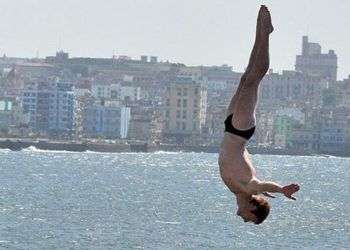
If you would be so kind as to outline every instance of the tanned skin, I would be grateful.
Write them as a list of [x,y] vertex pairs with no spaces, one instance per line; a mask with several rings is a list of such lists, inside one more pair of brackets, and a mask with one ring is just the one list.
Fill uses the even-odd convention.
[[[267,199],[258,194],[273,198],[275,197],[269,193],[280,193],[289,199],[296,200],[292,195],[299,190],[299,185],[293,184],[282,186],[274,182],[268,181],[261,181],[256,176],[256,171],[250,159],[250,156],[246,148],[247,140],[231,133],[225,132],[221,147],[218,161],[220,169],[221,176],[225,184],[236,197],[238,209],[237,214],[246,222],[254,222],[256,218],[251,211],[256,208],[250,202],[252,197],[259,199]],[[255,43],[251,53],[248,66],[242,77],[238,88],[231,101],[227,110],[227,116],[233,113],[232,124],[236,129],[245,130],[255,126],[255,110],[258,98],[259,85],[269,68],[269,38],[274,29],[272,25],[271,16],[267,7],[262,5],[259,11],[257,22]]]

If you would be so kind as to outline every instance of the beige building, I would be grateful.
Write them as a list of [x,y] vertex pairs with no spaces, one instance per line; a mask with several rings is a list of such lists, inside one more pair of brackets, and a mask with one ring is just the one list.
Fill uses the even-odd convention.
[[128,138],[134,140],[138,140],[150,143],[155,143],[161,141],[162,127],[161,117],[159,114],[158,110],[148,107],[136,106],[131,108],[131,115],[130,126],[128,132]]
[[302,41],[302,54],[296,56],[295,70],[303,73],[308,75],[319,76],[326,79],[334,81],[338,80],[337,79],[337,56],[333,50],[331,50],[327,53],[322,53],[321,49],[321,45],[317,43],[310,43],[307,36],[303,36]]
[[166,88],[164,100],[164,108],[163,119],[165,124],[163,134],[167,138],[172,138],[177,142],[182,143],[187,141],[186,139],[190,138],[193,136],[197,138],[205,124],[207,100],[207,90],[202,84],[195,81],[188,77],[178,77],[170,84]]
[[293,106],[303,107],[307,104],[313,107],[320,107],[322,104],[322,92],[329,85],[328,81],[320,77],[307,75],[296,71],[283,71],[282,74],[274,73],[272,70],[266,75],[262,81],[259,96],[260,103],[258,108],[266,108],[270,111],[272,107]]

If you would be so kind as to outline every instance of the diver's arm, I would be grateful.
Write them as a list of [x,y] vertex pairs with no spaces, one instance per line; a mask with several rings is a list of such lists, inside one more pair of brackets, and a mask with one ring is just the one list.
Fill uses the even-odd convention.
[[281,193],[284,194],[287,198],[295,200],[295,198],[291,196],[293,194],[299,190],[299,185],[295,184],[291,184],[286,186],[282,186],[274,182],[268,181],[260,181],[256,179],[255,179],[249,183],[249,188],[254,190],[259,193],[264,193],[268,194],[267,192],[277,193]]
[[261,193],[266,192],[279,193],[283,193],[282,188],[282,186],[274,182],[268,181],[264,181],[262,182],[258,182],[257,187],[258,190],[257,191]]

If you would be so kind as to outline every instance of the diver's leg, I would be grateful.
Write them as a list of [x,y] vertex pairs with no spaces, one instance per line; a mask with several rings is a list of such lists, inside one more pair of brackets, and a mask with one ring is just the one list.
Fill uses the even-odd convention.
[[239,91],[234,101],[233,114],[233,126],[238,129],[245,130],[254,126],[255,124],[255,110],[258,98],[258,92],[259,84],[262,79],[266,73],[269,67],[269,35],[273,30],[270,13],[266,7],[262,6],[259,13],[261,24],[261,28],[258,33],[259,37],[257,41],[257,52],[256,57],[251,66],[251,69],[247,73],[245,78],[241,79]]
[[258,49],[260,42],[260,34],[261,26],[262,20],[261,22],[262,17],[263,7],[261,7],[257,18],[256,32],[254,45],[251,53],[248,65],[245,71],[241,77],[240,83],[235,92],[234,96],[233,96],[227,109],[227,113],[226,114],[227,116],[233,113],[235,104],[237,100],[237,97],[243,84],[242,84],[246,79],[249,72],[252,68],[253,65],[257,59],[257,55]]

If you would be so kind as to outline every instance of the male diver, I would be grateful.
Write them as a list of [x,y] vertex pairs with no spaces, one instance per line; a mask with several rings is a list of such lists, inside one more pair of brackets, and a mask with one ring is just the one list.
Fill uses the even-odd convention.
[[252,222],[256,224],[262,223],[269,214],[270,207],[266,199],[262,195],[274,198],[270,193],[281,193],[288,198],[295,200],[292,195],[299,190],[299,185],[293,184],[282,186],[273,182],[259,180],[256,176],[256,171],[251,162],[246,146],[247,142],[252,136],[255,130],[255,110],[258,98],[258,94],[259,84],[269,68],[269,37],[273,30],[270,12],[266,6],[262,5],[259,11],[257,22],[255,43],[251,53],[249,63],[244,73],[241,78],[240,83],[231,101],[227,110],[227,117],[225,121],[225,132],[221,146],[218,162],[220,169],[220,173],[224,183],[236,197],[238,209],[237,214],[246,222]]

